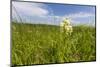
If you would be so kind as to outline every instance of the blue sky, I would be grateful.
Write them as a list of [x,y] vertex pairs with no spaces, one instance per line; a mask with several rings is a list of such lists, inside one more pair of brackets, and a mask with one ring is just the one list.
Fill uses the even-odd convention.
[[[93,6],[85,6],[79,5],[63,4],[55,4],[45,3],[41,3],[25,2],[14,2],[16,1],[12,2],[13,5],[16,9],[18,13],[21,17],[23,20],[24,21],[28,23],[38,24],[39,23],[44,24],[48,24],[59,25],[60,23],[63,19],[64,18],[69,18],[69,19],[73,25],[78,24],[84,24],[95,25],[95,7]],[[17,18],[18,21],[18,17],[13,7],[12,8],[12,16],[13,18]]]

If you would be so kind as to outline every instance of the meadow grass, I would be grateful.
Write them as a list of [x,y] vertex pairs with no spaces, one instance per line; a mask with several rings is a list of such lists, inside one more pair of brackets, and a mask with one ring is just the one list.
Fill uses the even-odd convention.
[[12,61],[12,65],[22,65],[39,64],[45,64],[58,63],[71,62],[88,61],[95,61],[96,59],[96,36],[95,27],[82,25],[77,26],[73,26],[73,31],[71,35],[67,36],[66,35],[61,33],[60,31],[60,27],[58,26],[53,25],[37,24],[28,24],[18,23],[12,22]]

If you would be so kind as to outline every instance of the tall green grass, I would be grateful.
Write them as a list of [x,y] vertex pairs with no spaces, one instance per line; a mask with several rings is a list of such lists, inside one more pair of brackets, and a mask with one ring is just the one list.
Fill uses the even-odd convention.
[[25,24],[12,22],[12,64],[15,65],[20,65],[37,64],[45,64],[58,63],[71,62],[88,61],[95,61],[96,59],[96,36],[95,27],[79,25],[80,26],[74,26],[73,29],[73,33],[71,35],[67,36],[66,35],[61,33],[60,31],[60,27],[58,26],[51,25],[39,24]]

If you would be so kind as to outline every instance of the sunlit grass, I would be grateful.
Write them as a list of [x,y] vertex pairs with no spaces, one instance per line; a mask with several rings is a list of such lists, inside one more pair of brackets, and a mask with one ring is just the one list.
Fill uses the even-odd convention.
[[95,39],[96,39],[95,36],[95,27],[79,25],[80,26],[75,26],[73,27],[73,31],[71,35],[66,37],[66,35],[62,34],[60,31],[60,26],[49,25],[41,24],[28,24],[16,23],[12,22],[12,64],[15,65],[23,65],[34,64],[38,64],[59,63],[70,62],[87,61],[95,61],[96,59],[96,51],[95,46],[96,48]]

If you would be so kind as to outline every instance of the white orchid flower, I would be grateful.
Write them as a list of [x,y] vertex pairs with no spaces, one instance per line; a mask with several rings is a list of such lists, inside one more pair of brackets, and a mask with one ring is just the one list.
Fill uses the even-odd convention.
[[62,23],[61,21],[60,28],[61,26],[61,32],[63,32],[67,34],[71,34],[73,30],[69,20],[68,19],[64,19]]

